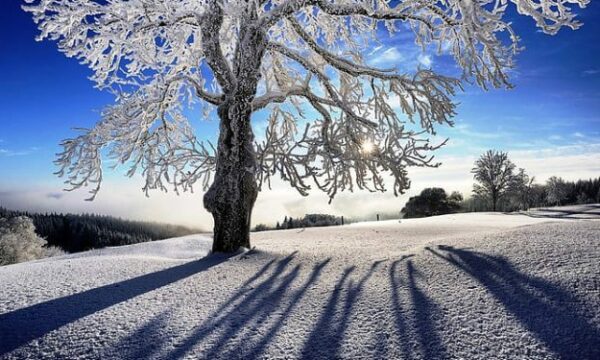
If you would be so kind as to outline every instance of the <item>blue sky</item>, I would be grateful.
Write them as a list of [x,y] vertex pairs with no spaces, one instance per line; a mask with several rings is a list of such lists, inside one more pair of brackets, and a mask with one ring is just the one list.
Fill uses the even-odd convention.
[[[460,167],[488,148],[507,150],[523,160],[522,165],[543,180],[545,175],[553,173],[569,178],[584,177],[600,173],[594,162],[600,162],[600,42],[600,4],[596,1],[580,12],[579,18],[585,25],[578,31],[564,30],[554,37],[537,32],[532,19],[515,16],[514,27],[526,49],[517,57],[517,67],[512,79],[517,88],[512,90],[496,89],[485,92],[469,85],[457,98],[460,103],[455,128],[440,128],[439,137],[450,137],[450,144],[436,154],[448,167],[437,172],[415,172],[413,188],[417,190],[437,179],[445,179],[443,173],[457,166],[465,173],[451,175],[457,180],[448,184],[467,192],[470,185],[470,174]],[[54,154],[59,151],[59,141],[74,134],[71,127],[91,127],[99,118],[99,111],[114,100],[110,94],[96,90],[88,77],[90,73],[88,69],[57,51],[55,43],[34,41],[37,30],[29,15],[20,10],[20,0],[3,0],[0,5],[0,67],[3,71],[0,77],[0,203],[16,207],[66,211],[91,211],[110,212],[115,200],[106,195],[99,205],[81,204],[81,196],[73,196],[71,202],[66,201],[61,192],[61,181],[52,175]],[[388,65],[421,63],[446,72],[453,71],[448,59],[416,52],[414,46],[402,39],[383,39],[384,46],[368,56],[372,62]],[[290,194],[290,205],[283,206],[285,211],[311,211],[311,206],[326,211],[319,195],[306,199],[295,198]],[[159,195],[151,204],[191,202],[201,211],[200,196],[186,200]],[[108,178],[123,189],[139,189],[138,184],[111,173]],[[199,132],[215,134],[215,125],[197,122]],[[276,191],[256,206],[268,208],[267,199],[282,195]],[[580,168],[564,168],[564,161],[580,164]],[[134,202],[144,205],[141,195],[131,195]],[[293,210],[293,204],[304,200],[301,210]],[[160,217],[153,214],[133,217],[151,218]],[[384,201],[379,197],[370,197],[370,201]],[[137,212],[135,205],[128,212]]]

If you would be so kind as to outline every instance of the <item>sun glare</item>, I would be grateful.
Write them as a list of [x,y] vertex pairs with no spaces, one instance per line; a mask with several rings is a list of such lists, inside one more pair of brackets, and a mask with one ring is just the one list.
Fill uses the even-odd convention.
[[363,154],[368,154],[366,155],[373,153],[375,149],[376,148],[374,143],[370,140],[367,140],[363,142],[361,146],[361,151],[362,149]]

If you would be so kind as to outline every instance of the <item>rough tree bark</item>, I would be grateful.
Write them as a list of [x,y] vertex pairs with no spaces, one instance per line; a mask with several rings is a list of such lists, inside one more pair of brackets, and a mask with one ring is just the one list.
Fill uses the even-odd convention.
[[260,79],[260,68],[266,45],[266,33],[255,25],[256,12],[249,12],[244,26],[240,29],[240,41],[235,55],[233,74],[236,82],[225,95],[224,101],[218,108],[220,123],[220,133],[218,142],[216,171],[214,181],[204,197],[204,206],[213,215],[214,229],[213,252],[233,252],[242,247],[250,248],[250,227],[251,215],[258,191],[256,176],[257,168],[253,134],[251,125],[252,103],[257,91],[257,85]]
[[213,252],[230,252],[235,251],[240,247],[250,247],[250,241],[249,237],[251,214],[258,193],[255,175],[256,161],[253,145],[253,135],[250,122],[251,109],[249,103],[240,99],[232,99],[219,106],[218,112],[221,120],[217,159],[217,166],[214,181],[204,197],[204,206],[213,215],[214,223],[214,233]]

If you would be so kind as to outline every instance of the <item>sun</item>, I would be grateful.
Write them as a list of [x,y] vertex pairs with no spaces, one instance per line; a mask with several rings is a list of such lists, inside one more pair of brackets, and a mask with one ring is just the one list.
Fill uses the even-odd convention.
[[367,155],[372,153],[375,151],[376,147],[372,140],[365,140],[361,145],[361,151],[365,154]]

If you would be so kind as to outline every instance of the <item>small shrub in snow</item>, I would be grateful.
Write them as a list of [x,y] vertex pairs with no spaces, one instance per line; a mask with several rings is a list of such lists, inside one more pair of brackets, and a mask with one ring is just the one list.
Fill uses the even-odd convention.
[[35,233],[35,228],[31,219],[23,216],[8,219],[0,218],[0,265],[5,265],[38,259],[47,256],[56,255],[62,252],[60,249],[52,248],[44,248],[47,242]]
[[66,255],[67,253],[60,248],[55,246],[48,246],[43,248],[43,257],[52,257]]

